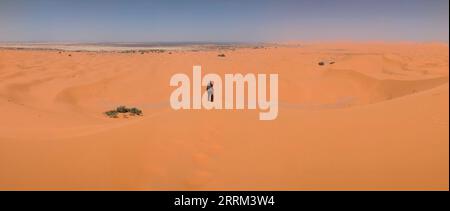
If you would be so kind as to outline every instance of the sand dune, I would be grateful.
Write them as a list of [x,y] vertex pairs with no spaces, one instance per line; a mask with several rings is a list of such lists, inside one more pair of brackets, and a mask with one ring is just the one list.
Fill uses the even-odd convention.
[[[0,49],[0,107],[2,111],[0,122],[0,189],[72,189],[185,190],[249,189],[306,190],[448,190],[449,167],[449,123],[448,44],[388,43],[342,43],[336,43],[269,46],[265,48],[245,48],[199,51],[178,51],[159,53],[69,52]],[[192,74],[192,65],[202,65],[203,73],[279,73],[279,115],[275,121],[259,121],[255,110],[224,111],[175,111],[170,109],[168,99],[174,88],[169,86],[170,77],[176,73]],[[120,105],[137,106],[145,112],[143,117],[114,119],[106,117],[103,112]],[[333,61],[333,64],[317,65],[321,61]],[[224,53],[227,57],[218,57],[218,53]]]

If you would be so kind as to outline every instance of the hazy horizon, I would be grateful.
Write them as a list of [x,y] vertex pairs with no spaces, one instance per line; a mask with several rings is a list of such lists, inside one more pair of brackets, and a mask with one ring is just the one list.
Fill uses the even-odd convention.
[[353,0],[333,1],[328,0],[316,1],[298,1],[290,0],[272,1],[268,0],[228,1],[211,1],[201,0],[179,1],[111,1],[99,0],[95,1],[39,0],[34,1],[18,0],[0,0],[0,42],[67,42],[114,43],[127,42],[156,43],[191,42],[234,43],[296,41],[331,41],[335,40],[352,41],[407,41],[430,42],[448,42],[449,30],[449,2],[445,0],[402,0],[386,1]]

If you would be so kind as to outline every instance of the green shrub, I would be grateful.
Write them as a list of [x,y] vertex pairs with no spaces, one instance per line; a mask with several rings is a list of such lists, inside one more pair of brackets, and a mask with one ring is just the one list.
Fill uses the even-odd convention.
[[116,111],[119,113],[125,113],[129,112],[129,109],[124,106],[120,106],[116,108]]
[[130,110],[129,108],[129,112],[133,115],[142,115],[142,111],[139,109],[135,108],[131,108]]
[[106,115],[112,118],[117,118],[118,112],[115,110],[111,110],[104,113],[106,114]]
[[113,110],[112,110],[105,112],[106,115],[112,118],[118,118],[118,114],[121,113],[125,114],[126,113],[130,113],[131,116],[136,116],[136,115],[140,116],[144,114],[143,113],[142,110],[139,109],[134,107],[132,108],[128,108],[125,106],[120,106]]

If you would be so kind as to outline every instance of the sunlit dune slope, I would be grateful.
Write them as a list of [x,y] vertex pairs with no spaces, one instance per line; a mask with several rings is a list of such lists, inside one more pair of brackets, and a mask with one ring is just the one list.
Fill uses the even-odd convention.
[[[0,50],[0,106],[2,113],[0,120],[0,189],[110,189],[197,190],[207,189],[352,190],[378,189],[387,190],[448,190],[449,123],[448,44],[327,43],[322,44],[286,45],[259,49],[241,48],[224,51],[179,51],[159,53],[134,54],[87,52],[31,51]],[[173,111],[169,105],[169,95],[175,88],[169,86],[170,77],[176,73],[192,74],[192,65],[201,65],[203,73],[279,73],[279,117],[272,121],[258,121],[258,110],[197,110]],[[103,112],[120,105],[135,106],[144,110],[144,116],[114,119],[106,117]],[[218,53],[224,53],[227,57],[218,57]],[[317,65],[324,60],[326,65]]]

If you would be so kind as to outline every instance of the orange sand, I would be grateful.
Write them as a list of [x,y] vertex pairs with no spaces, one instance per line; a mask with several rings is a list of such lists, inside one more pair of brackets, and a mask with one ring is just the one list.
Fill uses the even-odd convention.
[[[269,190],[449,190],[449,57],[447,44],[383,43],[326,43],[272,47],[264,49],[239,48],[235,50],[136,54],[85,52],[67,52],[0,49],[0,189],[79,190],[231,190],[240,189]],[[275,121],[258,121],[258,110],[222,111],[172,111],[168,104],[170,93],[175,89],[169,86],[170,77],[175,73],[183,72],[191,75],[193,65],[202,65],[202,73],[279,73],[279,115]],[[122,104],[142,108],[144,117],[114,119],[103,116],[103,112]],[[321,66],[316,64],[322,60],[334,60],[336,64]],[[216,56],[220,53],[227,54],[224,58]]]

